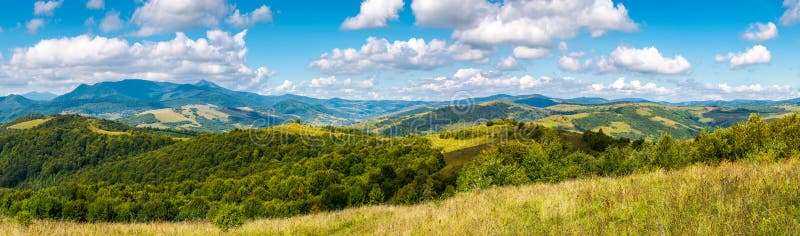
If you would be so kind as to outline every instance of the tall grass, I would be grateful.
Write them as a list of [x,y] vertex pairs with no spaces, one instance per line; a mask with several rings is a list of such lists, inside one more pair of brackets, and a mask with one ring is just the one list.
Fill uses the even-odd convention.
[[[241,228],[229,233],[236,235],[440,235],[538,235],[542,234],[571,235],[587,235],[666,234],[675,235],[783,235],[800,234],[800,161],[795,159],[776,163],[724,163],[717,167],[695,166],[672,172],[659,171],[625,177],[575,180],[556,184],[542,184],[514,187],[493,188],[460,194],[446,200],[411,206],[374,206],[291,218],[250,221]],[[214,235],[222,233],[207,222],[126,224],[112,223],[86,224],[63,222],[39,221],[26,229],[5,218],[0,225],[0,235]]]

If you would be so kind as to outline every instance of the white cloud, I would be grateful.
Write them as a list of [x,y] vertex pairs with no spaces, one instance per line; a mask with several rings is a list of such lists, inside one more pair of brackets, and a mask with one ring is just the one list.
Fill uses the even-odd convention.
[[[335,76],[321,77],[299,83],[289,83],[278,87],[291,87],[293,93],[319,97],[344,97],[354,99],[375,99],[428,100],[449,100],[456,94],[467,94],[473,97],[484,97],[502,93],[511,95],[538,94],[559,98],[590,97],[601,97],[610,99],[635,97],[658,101],[686,101],[716,99],[786,99],[800,97],[800,92],[790,86],[753,84],[737,85],[700,83],[693,80],[666,80],[674,85],[668,85],[637,79],[619,78],[606,82],[589,81],[571,77],[536,76],[528,74],[511,75],[507,73],[497,73],[474,68],[462,68],[447,76],[438,76],[423,78],[411,78],[404,85],[391,87],[373,87],[374,78],[358,82],[348,79],[343,80]],[[273,88],[271,93],[277,93]]]
[[339,89],[343,88],[347,89],[352,88],[363,88],[361,89],[371,88],[375,85],[373,80],[354,81],[351,79],[346,79],[342,81],[338,80],[336,76],[330,76],[328,77],[323,77],[312,79],[309,85],[310,88],[330,88]]
[[228,13],[229,6],[227,5],[225,0],[185,0],[181,1],[167,0],[149,0],[135,10],[131,21],[140,28],[136,34],[140,36],[147,36],[164,32],[171,32],[191,29],[199,27],[215,27],[219,25],[219,21]]
[[800,0],[784,0],[783,5],[787,9],[780,19],[780,23],[785,26],[793,25],[800,21]]
[[421,26],[430,27],[457,28],[463,28],[477,25],[479,20],[491,14],[496,13],[498,7],[484,0],[412,0],[411,7],[416,19],[416,24]]
[[86,8],[88,9],[92,9],[97,10],[102,9],[105,7],[104,0],[88,0],[86,4]]
[[567,43],[563,41],[559,43],[558,48],[559,50],[563,52],[568,50],[569,48]]
[[762,100],[766,99],[781,100],[797,98],[800,94],[797,89],[787,85],[764,85],[756,83],[752,84],[736,85],[730,85],[726,83],[718,84],[702,83],[694,80],[679,82],[680,95],[676,100],[684,101],[691,100],[720,100],[743,99],[751,99]]
[[34,3],[34,15],[41,16],[45,15],[50,16],[48,15],[53,15],[54,10],[61,6],[63,2],[63,0],[52,0],[50,1],[38,1]]
[[591,62],[582,63],[580,60],[580,57],[576,57],[564,55],[563,56],[559,58],[558,63],[559,68],[563,70],[576,72],[581,71],[583,71],[589,68],[590,68]]
[[399,12],[404,6],[403,0],[364,0],[361,5],[359,14],[357,16],[348,18],[342,23],[341,28],[348,30],[355,30],[369,28],[385,27],[388,20],[396,20],[399,16]]
[[616,66],[621,67],[630,71],[645,73],[666,74],[685,74],[691,72],[691,65],[685,58],[680,55],[677,55],[673,58],[664,58],[661,54],[655,47],[649,47],[641,49],[631,48],[622,46],[614,50],[611,54],[610,58]]
[[726,55],[717,55],[715,58],[717,62],[727,62],[732,69],[740,68],[752,65],[761,64],[766,64],[771,62],[771,53],[765,46],[761,45],[756,45],[746,50],[745,52],[729,53]]
[[31,88],[42,87],[63,91],[80,83],[94,83],[104,81],[137,78],[161,81],[182,82],[193,82],[200,79],[211,80],[230,88],[246,90],[262,90],[263,81],[273,73],[264,68],[252,69],[246,63],[247,50],[244,38],[246,30],[234,35],[218,30],[207,31],[206,38],[191,39],[181,33],[177,33],[174,39],[168,41],[131,43],[121,38],[108,38],[100,36],[81,35],[76,37],[51,39],[43,40],[30,47],[15,49],[9,63],[0,64],[0,84],[9,86],[22,83]]
[[36,33],[38,30],[39,29],[45,25],[45,22],[41,19],[35,18],[26,23],[26,28],[29,33]]
[[576,93],[587,88],[588,84],[569,77],[559,78],[555,78],[544,76],[538,78],[528,75],[505,77],[495,75],[491,73],[486,73],[481,70],[473,68],[458,69],[451,77],[439,77],[422,80],[421,83],[416,83],[398,90],[399,94],[415,94],[417,98],[436,99],[448,99],[453,93],[460,92],[464,92],[476,96],[484,96],[493,95],[499,93],[522,94],[539,93],[544,91],[553,92]]
[[771,22],[766,23],[768,24],[759,23],[755,23],[750,25],[746,32],[742,33],[742,38],[749,41],[756,42],[761,42],[769,40],[778,37],[778,30],[775,24]]
[[294,93],[298,92],[297,87],[293,82],[288,80],[284,80],[281,84],[272,89],[268,89],[267,92],[269,94],[281,94]]
[[575,55],[565,55],[560,58],[558,63],[560,68],[567,71],[590,71],[598,73],[604,73],[617,71],[621,70],[640,73],[651,74],[673,75],[690,73],[692,68],[691,64],[685,58],[680,55],[676,55],[672,58],[665,57],[654,47],[649,47],[640,49],[623,46],[619,46],[611,53],[609,57],[602,57],[590,59],[581,62],[582,53]]
[[124,24],[124,23],[120,18],[120,13],[116,11],[109,11],[101,21],[100,25],[100,29],[104,32],[110,32],[118,30],[122,28]]
[[95,20],[94,17],[91,17],[87,18],[84,22],[84,26],[93,26],[95,24]]
[[499,60],[499,61],[496,66],[497,69],[505,71],[510,70],[518,69],[518,64],[517,60],[514,57],[510,56]]
[[621,4],[616,5],[610,0],[570,0],[552,1],[548,0],[508,1],[492,3],[482,0],[457,1],[453,0],[413,0],[412,6],[418,25],[425,26],[454,28],[453,37],[465,43],[487,45],[507,44],[517,46],[549,46],[554,40],[572,38],[581,32],[586,31],[590,32],[593,37],[598,37],[611,30],[622,31],[635,31],[639,26],[628,17],[627,9]]
[[651,82],[643,84],[640,80],[633,80],[626,83],[626,79],[621,77],[616,80],[612,83],[606,85],[602,84],[592,84],[591,87],[593,91],[601,94],[613,94],[616,96],[628,96],[651,95],[657,95],[661,96],[675,94],[677,90],[672,88],[660,87]]
[[770,91],[770,92],[779,91],[790,91],[792,87],[788,86],[782,86],[776,85],[768,86],[764,86],[760,84],[754,84],[735,86],[731,86],[725,83],[717,85],[720,91],[727,93],[760,93]]
[[270,7],[263,5],[252,12],[241,15],[239,9],[236,9],[233,14],[226,19],[226,22],[231,25],[241,28],[249,27],[257,23],[262,22],[272,22],[273,16]]
[[383,69],[402,70],[428,70],[448,65],[453,61],[467,61],[486,62],[491,52],[456,43],[448,46],[445,41],[435,39],[427,42],[423,39],[412,38],[407,41],[397,41],[391,42],[387,40],[370,37],[360,49],[351,48],[343,49],[336,48],[314,60],[310,63],[309,68],[315,69],[327,74],[355,74],[367,71]]
[[521,59],[537,59],[545,57],[550,56],[550,52],[548,49],[544,48],[533,48],[522,46],[521,46],[513,48],[513,53],[514,57]]

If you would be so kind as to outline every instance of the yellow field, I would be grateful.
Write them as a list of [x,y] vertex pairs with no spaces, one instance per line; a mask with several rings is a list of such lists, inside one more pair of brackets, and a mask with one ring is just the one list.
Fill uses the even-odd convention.
[[627,133],[642,134],[642,132],[638,130],[634,129],[629,125],[627,123],[616,121],[610,123],[610,126],[602,126],[594,129],[592,130],[596,132],[602,129],[605,132],[609,134],[618,134]]
[[6,128],[10,129],[29,129],[34,128],[52,119],[53,118],[45,118],[43,119],[37,119],[19,123],[15,124]]
[[187,122],[186,121],[196,124],[194,120],[187,118],[182,114],[177,112],[171,108],[166,108],[164,109],[152,110],[141,113],[137,115],[153,114],[160,122],[167,123]]
[[126,135],[129,133],[123,132],[119,132],[109,131],[101,129],[98,128],[93,125],[91,125],[90,123],[89,128],[91,131],[99,134],[115,136],[118,135]]
[[[282,219],[248,221],[244,226],[229,233],[233,235],[517,235],[604,235],[649,234],[688,235],[795,235],[800,227],[800,161],[796,160],[766,164],[724,163],[718,167],[697,166],[673,172],[660,171],[619,178],[600,178],[570,181],[558,184],[540,184],[527,186],[496,188],[461,194],[446,200],[411,206],[377,206]],[[0,225],[0,235],[217,235],[222,233],[207,222],[111,224],[106,223],[90,224],[38,221],[27,228],[23,228],[6,218]]]

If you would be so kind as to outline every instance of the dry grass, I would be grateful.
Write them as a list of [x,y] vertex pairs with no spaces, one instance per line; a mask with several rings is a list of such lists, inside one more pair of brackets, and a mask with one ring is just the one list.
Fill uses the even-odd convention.
[[18,130],[25,129],[29,129],[34,128],[52,119],[53,118],[45,118],[41,119],[37,119],[18,123],[7,127],[9,129],[20,129]]
[[[784,235],[797,234],[800,227],[800,161],[792,160],[779,163],[751,164],[742,163],[732,164],[725,163],[718,167],[697,166],[674,172],[658,171],[651,173],[618,178],[599,178],[570,181],[558,184],[541,184],[517,187],[496,188],[461,194],[447,200],[411,206],[376,206],[290,218],[252,221],[230,233],[236,235],[624,235],[632,234],[709,235]],[[0,235],[214,235],[221,233],[208,223],[96,224],[82,224],[40,221],[26,229],[5,220],[0,226]]]
[[620,134],[631,133],[639,135],[642,135],[642,132],[633,128],[628,124],[624,122],[616,121],[612,121],[609,126],[603,126],[597,127],[593,129],[592,130],[596,132],[602,129],[605,132],[611,134]]
[[129,133],[125,132],[123,132],[109,131],[98,128],[95,126],[91,124],[88,127],[92,132],[104,135],[116,136],[123,135],[129,135]]
[[161,109],[146,111],[137,115],[153,114],[156,118],[158,120],[163,123],[191,122],[194,124],[197,124],[197,122],[184,116],[183,114],[179,113],[174,109],[170,108],[164,108],[166,109]]

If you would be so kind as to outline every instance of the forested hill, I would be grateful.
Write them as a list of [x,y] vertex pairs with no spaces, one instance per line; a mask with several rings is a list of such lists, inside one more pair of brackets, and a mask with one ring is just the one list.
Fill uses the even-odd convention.
[[194,132],[133,128],[121,123],[106,120],[89,118],[75,115],[62,115],[52,116],[30,115],[11,122],[0,127],[0,187],[14,187],[21,184],[31,186],[47,185],[51,182],[58,182],[84,168],[91,167],[106,162],[120,160],[138,154],[158,149],[175,143],[177,139],[194,136]]
[[86,221],[133,221],[203,219],[220,207],[230,204],[248,206],[250,217],[283,216],[383,202],[411,203],[440,196],[449,184],[452,191],[455,178],[450,175],[448,180],[437,174],[445,165],[441,152],[431,146],[429,140],[417,137],[389,138],[338,128],[319,128],[293,123],[257,130],[237,130],[221,134],[204,134],[194,138],[176,138],[130,127],[114,122],[75,116],[50,116],[14,122],[3,129],[26,129],[10,131],[0,137],[0,147],[4,147],[0,160],[3,180],[0,190],[0,205],[5,213],[22,210],[31,211],[38,217]]

